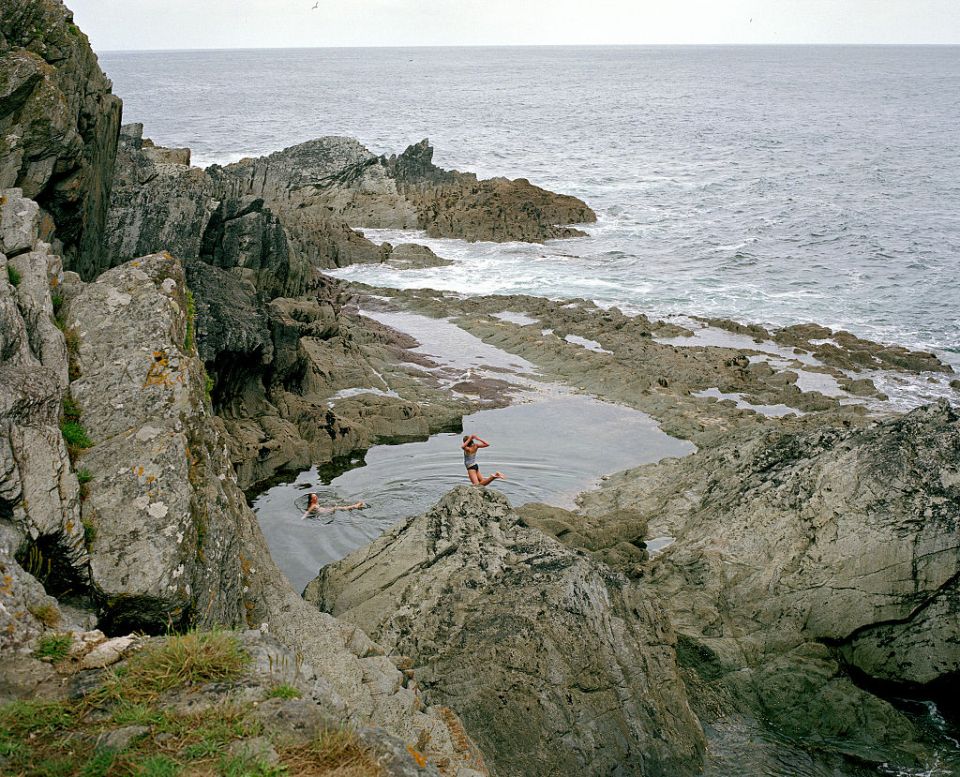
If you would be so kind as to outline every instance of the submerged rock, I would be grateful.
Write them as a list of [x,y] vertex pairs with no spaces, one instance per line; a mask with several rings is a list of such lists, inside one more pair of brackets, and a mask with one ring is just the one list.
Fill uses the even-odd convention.
[[305,598],[344,620],[355,623],[398,652],[410,657],[419,681],[434,698],[459,710],[467,727],[499,774],[699,774],[703,755],[703,733],[690,710],[676,664],[673,632],[643,588],[533,529],[525,527],[500,493],[465,486],[452,490],[427,514],[405,521],[368,546],[323,569],[305,591]]

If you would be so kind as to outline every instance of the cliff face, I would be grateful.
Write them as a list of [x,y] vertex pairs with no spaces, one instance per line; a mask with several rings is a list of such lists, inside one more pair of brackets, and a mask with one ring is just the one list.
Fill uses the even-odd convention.
[[0,189],[17,187],[42,207],[41,237],[49,242],[55,233],[67,267],[88,278],[106,268],[100,248],[109,200],[121,113],[121,101],[111,94],[111,84],[101,71],[85,35],[73,24],[72,12],[54,0],[17,0],[0,6]]

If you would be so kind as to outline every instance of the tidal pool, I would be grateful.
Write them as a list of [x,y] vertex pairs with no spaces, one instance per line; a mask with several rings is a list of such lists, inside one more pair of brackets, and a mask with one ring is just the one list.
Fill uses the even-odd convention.
[[[453,487],[468,483],[462,461],[461,434],[439,434],[421,442],[375,446],[356,460],[356,466],[327,482],[317,467],[303,472],[288,483],[273,487],[258,497],[253,505],[275,561],[296,589],[301,590],[324,565],[341,558],[380,535],[389,525],[427,510]],[[464,433],[476,433],[491,444],[479,452],[478,461],[484,476],[500,470],[508,477],[489,486],[503,492],[514,506],[537,501],[572,509],[576,494],[595,485],[601,475],[694,452],[693,444],[670,437],[646,414],[584,395],[568,394],[498,409],[481,411],[464,418]],[[309,491],[316,491],[324,505],[347,504],[362,500],[369,506],[363,511],[341,512],[304,519],[294,502]]]

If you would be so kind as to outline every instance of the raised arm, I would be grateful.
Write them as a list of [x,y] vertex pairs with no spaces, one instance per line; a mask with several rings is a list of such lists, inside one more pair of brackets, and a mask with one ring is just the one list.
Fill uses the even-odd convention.
[[473,444],[480,448],[484,448],[489,447],[489,443],[488,443],[477,436],[473,434]]

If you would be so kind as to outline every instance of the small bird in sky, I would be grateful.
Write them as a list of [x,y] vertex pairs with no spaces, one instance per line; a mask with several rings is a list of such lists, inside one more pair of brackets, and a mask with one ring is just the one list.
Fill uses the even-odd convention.
[[316,3],[315,3],[311,10],[315,10],[318,9],[319,6],[319,2],[318,2]]

